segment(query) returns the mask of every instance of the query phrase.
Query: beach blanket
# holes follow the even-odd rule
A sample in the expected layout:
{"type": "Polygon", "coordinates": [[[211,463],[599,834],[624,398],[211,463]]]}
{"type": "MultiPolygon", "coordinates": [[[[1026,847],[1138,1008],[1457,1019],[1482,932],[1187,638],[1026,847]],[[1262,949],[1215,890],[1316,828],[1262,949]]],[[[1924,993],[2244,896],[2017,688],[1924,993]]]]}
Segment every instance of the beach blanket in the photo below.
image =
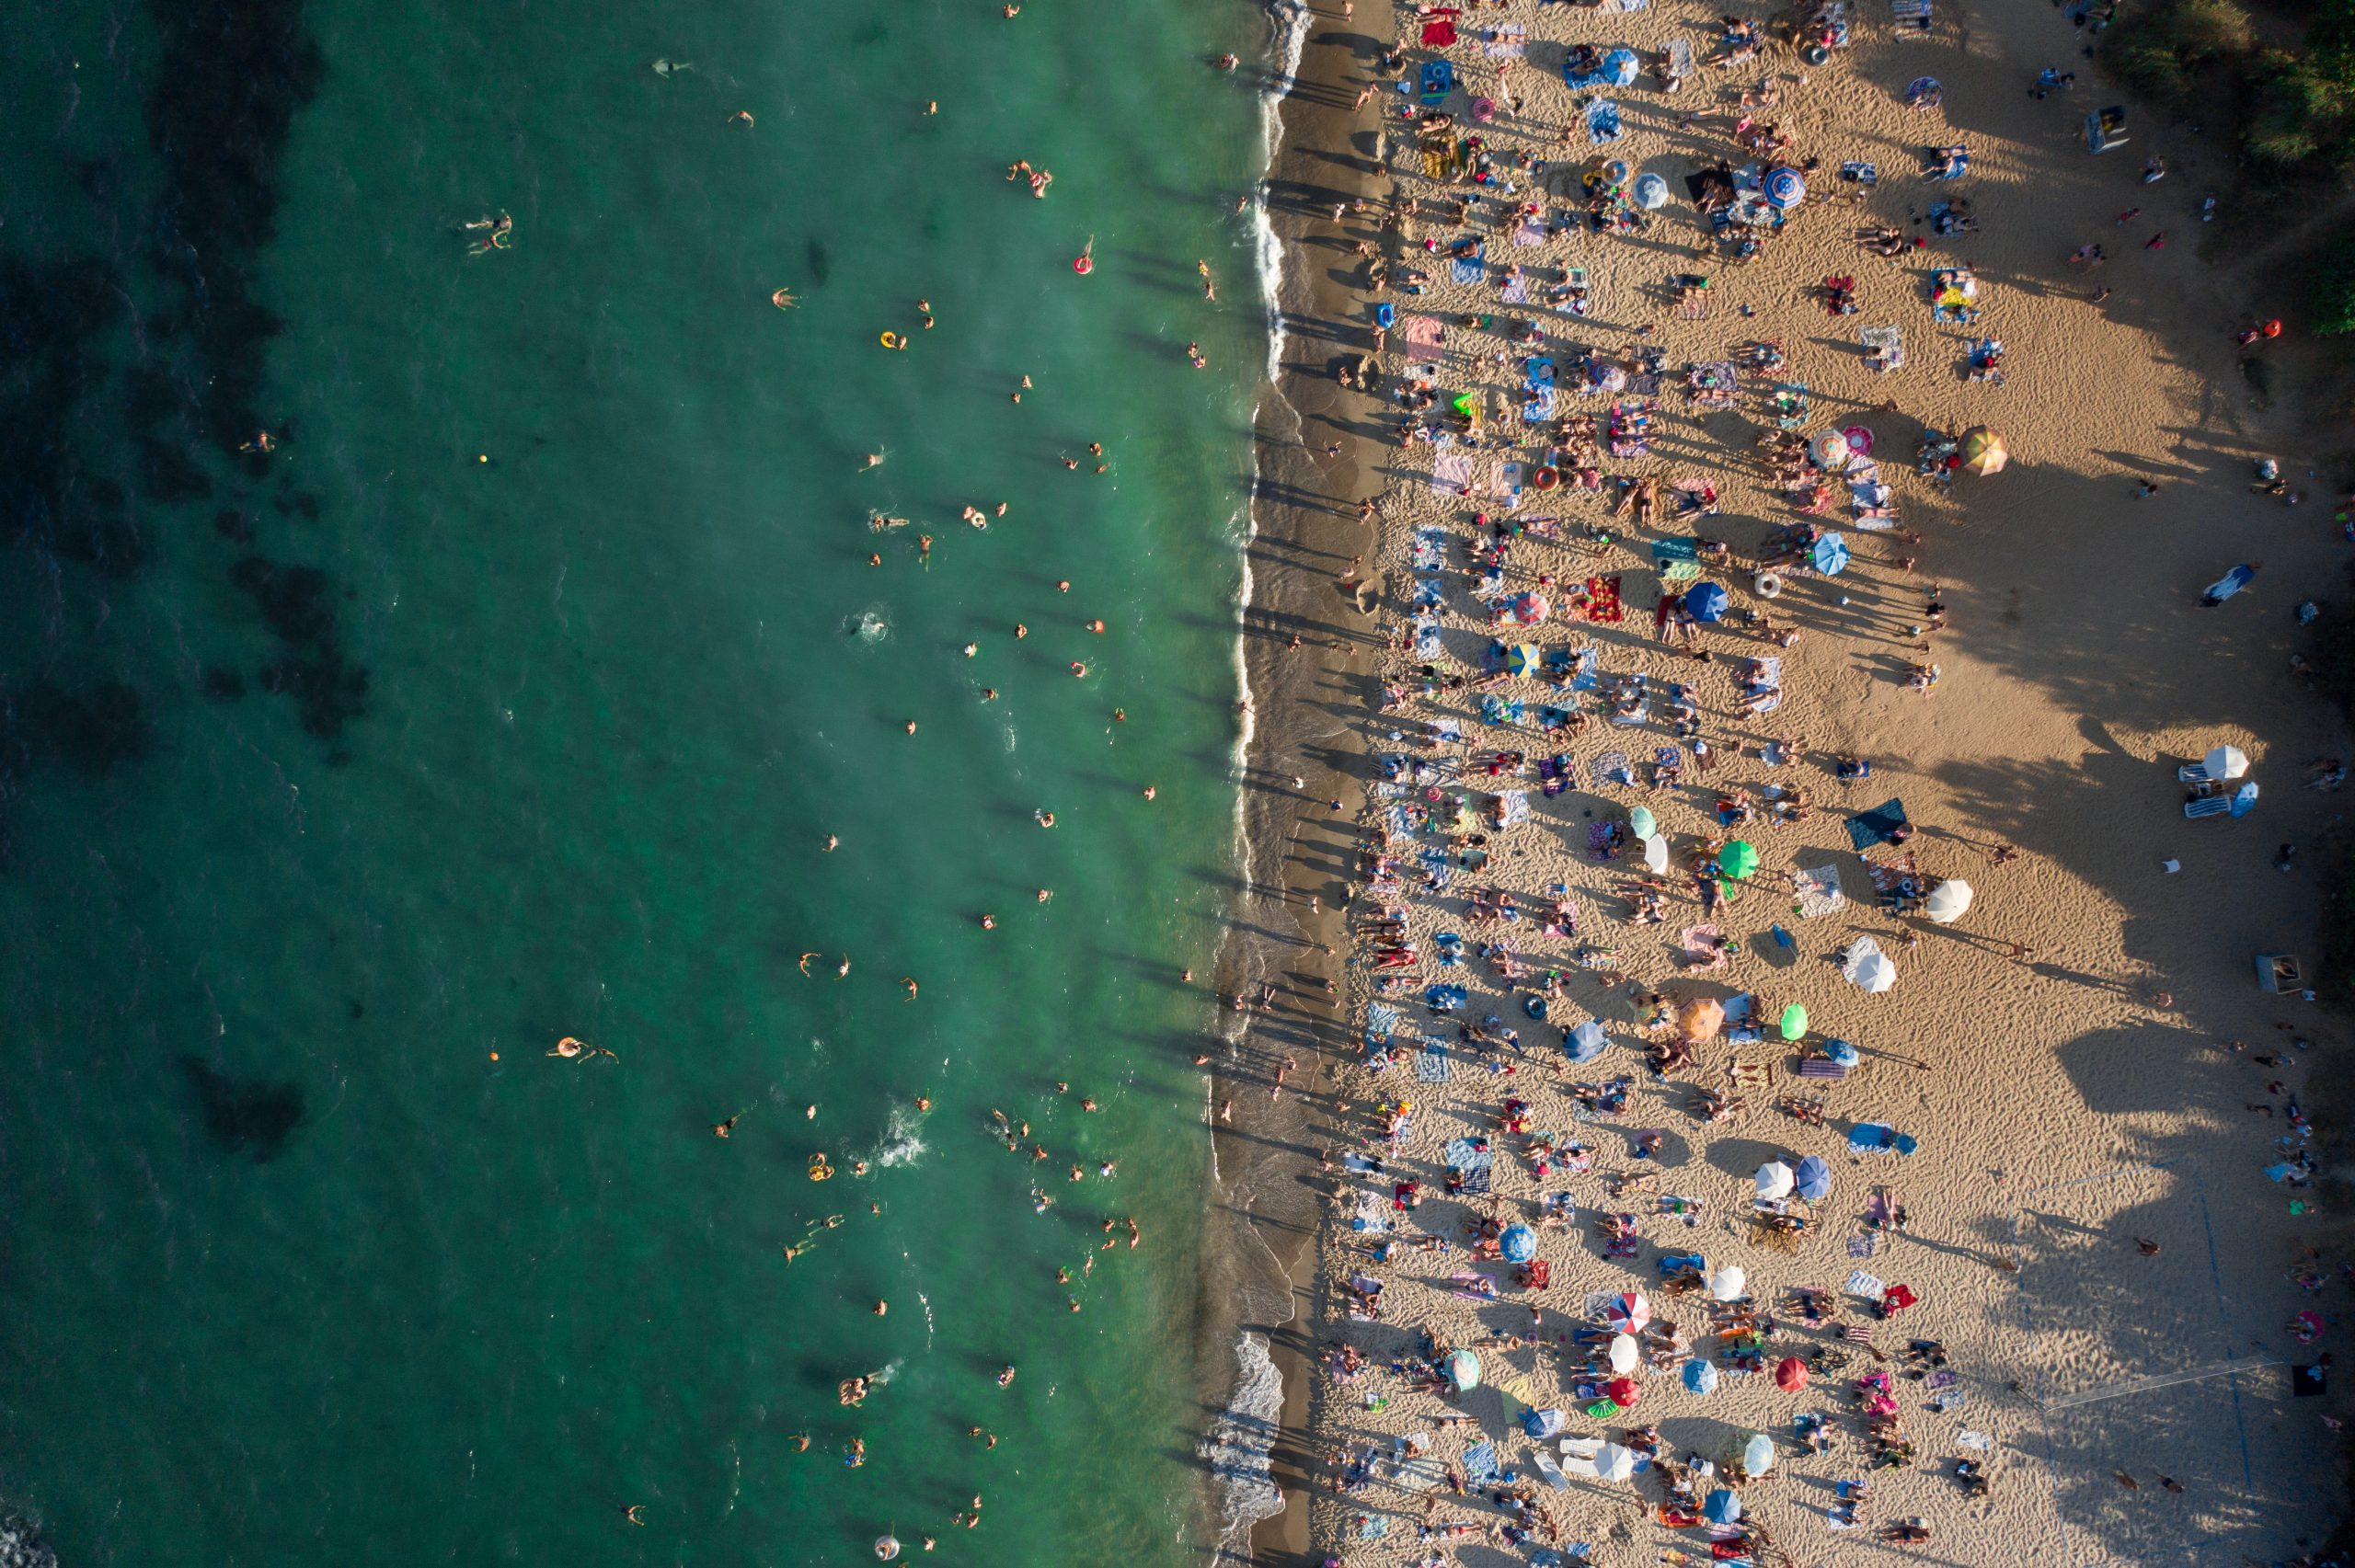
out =
{"type": "Polygon", "coordinates": [[[1458,452],[1446,452],[1439,454],[1434,463],[1431,487],[1435,494],[1461,497],[1468,491],[1473,472],[1473,460],[1469,454],[1458,452]]]}
{"type": "Polygon", "coordinates": [[[1526,57],[1527,29],[1521,24],[1506,24],[1487,29],[1482,47],[1484,54],[1489,59],[1499,61],[1526,57]]]}
{"type": "Polygon", "coordinates": [[[1359,1194],[1350,1223],[1353,1230],[1361,1232],[1386,1232],[1390,1227],[1388,1201],[1381,1193],[1369,1191],[1359,1194]]]}
{"type": "Polygon", "coordinates": [[[1420,1082],[1440,1083],[1448,1082],[1452,1074],[1450,1059],[1445,1046],[1435,1042],[1428,1042],[1417,1054],[1414,1064],[1415,1078],[1420,1082]]]}
{"type": "Polygon", "coordinates": [[[1591,577],[1585,580],[1586,601],[1582,612],[1588,621],[1599,624],[1618,624],[1625,618],[1621,599],[1622,578],[1617,574],[1606,577],[1591,577]]]}
{"type": "MultiPolygon", "coordinates": [[[[1416,530],[1411,549],[1411,569],[1418,572],[1436,572],[1443,568],[1448,534],[1444,527],[1428,526],[1416,530]]],[[[1469,460],[1465,457],[1464,461],[1468,473],[1469,460]]]]}
{"type": "Polygon", "coordinates": [[[1524,401],[1522,407],[1523,418],[1534,423],[1551,419],[1557,417],[1557,389],[1549,383],[1534,389],[1524,401]]]}
{"type": "Polygon", "coordinates": [[[1396,1478],[1396,1483],[1402,1490],[1411,1493],[1430,1492],[1447,1481],[1447,1468],[1444,1460],[1433,1454],[1423,1454],[1398,1463],[1396,1478]]]}
{"type": "Polygon", "coordinates": [[[1746,695],[1756,699],[1751,712],[1761,715],[1774,711],[1782,704],[1782,659],[1778,657],[1762,657],[1755,661],[1758,670],[1748,681],[1746,695]]]}
{"type": "Polygon", "coordinates": [[[1722,933],[1716,924],[1697,924],[1683,928],[1679,936],[1679,946],[1687,958],[1714,960],[1722,964],[1724,956],[1716,944],[1722,933]]]}
{"type": "Polygon", "coordinates": [[[1870,1258],[1876,1252],[1878,1232],[1874,1231],[1864,1231],[1852,1236],[1847,1242],[1847,1255],[1858,1258],[1870,1258]]]}
{"type": "Polygon", "coordinates": [[[1629,758],[1624,750],[1606,750],[1594,758],[1590,765],[1591,775],[1598,787],[1615,784],[1627,785],[1634,783],[1629,758]]]}
{"type": "Polygon", "coordinates": [[[1700,572],[1696,542],[1691,539],[1667,538],[1652,542],[1650,548],[1653,564],[1664,584],[1698,578],[1700,572]]]}
{"type": "Polygon", "coordinates": [[[1624,134],[1618,105],[1612,100],[1598,100],[1589,105],[1585,114],[1585,121],[1591,143],[1599,144],[1616,141],[1624,134]]]}
{"type": "Polygon", "coordinates": [[[1368,1004],[1367,1035],[1369,1039],[1384,1038],[1391,1035],[1401,1020],[1400,1011],[1395,1006],[1385,1002],[1376,1001],[1368,1004]]]}
{"type": "Polygon", "coordinates": [[[1530,808],[1526,791],[1511,791],[1499,795],[1503,827],[1511,827],[1529,821],[1530,808]]]}
{"type": "Polygon", "coordinates": [[[1819,918],[1832,913],[1847,901],[1841,888],[1837,865],[1827,865],[1794,871],[1794,896],[1796,911],[1805,918],[1819,918]]]}
{"type": "Polygon", "coordinates": [[[1569,683],[1571,690],[1591,692],[1599,689],[1600,680],[1599,672],[1600,648],[1591,646],[1579,649],[1572,657],[1572,672],[1569,683]]]}
{"type": "Polygon", "coordinates": [[[1476,285],[1483,280],[1485,266],[1483,258],[1477,256],[1451,258],[1451,278],[1453,282],[1460,285],[1476,285]]]}
{"type": "Polygon", "coordinates": [[[1465,1449],[1461,1460],[1468,1481],[1475,1486],[1485,1486],[1497,1483],[1500,1479],[1500,1472],[1498,1469],[1495,1442],[1485,1440],[1465,1449]]]}
{"type": "Polygon", "coordinates": [[[1437,351],[1442,346],[1445,331],[1444,325],[1439,319],[1424,315],[1411,315],[1405,318],[1400,328],[1401,340],[1407,346],[1437,351]]]}
{"type": "Polygon", "coordinates": [[[1512,243],[1520,246],[1535,246],[1544,245],[1549,236],[1547,227],[1540,216],[1531,215],[1525,217],[1520,225],[1513,231],[1512,243]]]}
{"type": "Polygon", "coordinates": [[[1851,817],[1846,826],[1854,848],[1860,853],[1876,845],[1892,841],[1897,830],[1906,826],[1907,818],[1901,801],[1894,798],[1880,807],[1851,817]]]}
{"type": "MultiPolygon", "coordinates": [[[[1528,301],[1528,280],[1526,274],[1515,273],[1499,280],[1499,303],[1513,304],[1526,304],[1528,301]]],[[[1515,243],[1534,243],[1520,240],[1517,235],[1515,243]]]]}
{"type": "Polygon", "coordinates": [[[1696,406],[1714,408],[1732,407],[1736,403],[1738,392],[1738,368],[1734,362],[1719,361],[1695,363],[1687,368],[1686,389],[1689,400],[1696,406]]]}
{"type": "Polygon", "coordinates": [[[1418,611],[1437,610],[1443,603],[1443,589],[1436,577],[1421,577],[1414,579],[1410,596],[1410,608],[1418,611]]]}

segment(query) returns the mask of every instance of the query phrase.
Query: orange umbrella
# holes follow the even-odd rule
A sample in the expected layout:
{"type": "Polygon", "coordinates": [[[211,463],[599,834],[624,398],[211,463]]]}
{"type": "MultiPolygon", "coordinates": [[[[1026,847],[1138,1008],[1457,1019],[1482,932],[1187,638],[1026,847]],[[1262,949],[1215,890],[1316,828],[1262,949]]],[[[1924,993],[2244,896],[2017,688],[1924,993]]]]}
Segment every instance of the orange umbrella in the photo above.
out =
{"type": "Polygon", "coordinates": [[[1689,1002],[1679,1012],[1677,1023],[1680,1032],[1687,1041],[1697,1044],[1712,1039],[1720,1032],[1724,1020],[1724,1009],[1717,1001],[1705,999],[1689,1002]]]}

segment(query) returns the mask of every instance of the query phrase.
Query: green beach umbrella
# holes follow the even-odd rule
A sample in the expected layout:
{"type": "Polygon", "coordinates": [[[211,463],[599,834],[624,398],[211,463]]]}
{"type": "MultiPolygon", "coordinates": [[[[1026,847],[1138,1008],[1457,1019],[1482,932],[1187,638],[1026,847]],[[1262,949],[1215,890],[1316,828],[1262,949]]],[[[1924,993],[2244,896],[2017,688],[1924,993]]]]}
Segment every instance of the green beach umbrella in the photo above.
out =
{"type": "Polygon", "coordinates": [[[1737,879],[1746,878],[1755,872],[1759,864],[1757,851],[1748,841],[1735,841],[1725,847],[1719,857],[1719,867],[1726,876],[1737,879]]]}
{"type": "Polygon", "coordinates": [[[1786,1006],[1781,1016],[1779,1027],[1782,1038],[1786,1041],[1796,1041],[1806,1035],[1809,1025],[1809,1016],[1803,1005],[1793,1003],[1786,1006]]]}
{"type": "Polygon", "coordinates": [[[1633,834],[1639,839],[1649,839],[1658,830],[1655,816],[1647,807],[1637,806],[1629,812],[1629,824],[1633,834]]]}

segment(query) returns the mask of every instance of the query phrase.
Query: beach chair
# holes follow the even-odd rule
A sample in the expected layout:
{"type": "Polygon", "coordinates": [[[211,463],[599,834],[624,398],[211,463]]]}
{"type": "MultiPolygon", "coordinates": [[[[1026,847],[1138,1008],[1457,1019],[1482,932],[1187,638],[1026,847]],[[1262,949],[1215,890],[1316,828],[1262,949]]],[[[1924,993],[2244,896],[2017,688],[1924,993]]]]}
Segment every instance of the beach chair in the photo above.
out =
{"type": "Polygon", "coordinates": [[[2194,819],[2227,815],[2231,810],[2232,798],[2222,794],[2188,801],[2183,808],[2186,818],[2194,819]]]}

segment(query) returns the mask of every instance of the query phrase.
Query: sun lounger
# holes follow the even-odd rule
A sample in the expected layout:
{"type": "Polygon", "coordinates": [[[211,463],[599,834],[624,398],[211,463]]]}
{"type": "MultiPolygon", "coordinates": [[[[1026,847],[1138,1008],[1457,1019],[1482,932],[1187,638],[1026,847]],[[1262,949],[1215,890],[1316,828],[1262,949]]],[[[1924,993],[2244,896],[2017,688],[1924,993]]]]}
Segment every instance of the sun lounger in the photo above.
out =
{"type": "Polygon", "coordinates": [[[1901,36],[1922,36],[1930,32],[1934,25],[1933,0],[1892,0],[1891,9],[1896,29],[1901,36]]]}
{"type": "Polygon", "coordinates": [[[2196,819],[2229,814],[2232,803],[2231,797],[2222,795],[2215,795],[2187,802],[2183,808],[2186,818],[2196,819]]]}

